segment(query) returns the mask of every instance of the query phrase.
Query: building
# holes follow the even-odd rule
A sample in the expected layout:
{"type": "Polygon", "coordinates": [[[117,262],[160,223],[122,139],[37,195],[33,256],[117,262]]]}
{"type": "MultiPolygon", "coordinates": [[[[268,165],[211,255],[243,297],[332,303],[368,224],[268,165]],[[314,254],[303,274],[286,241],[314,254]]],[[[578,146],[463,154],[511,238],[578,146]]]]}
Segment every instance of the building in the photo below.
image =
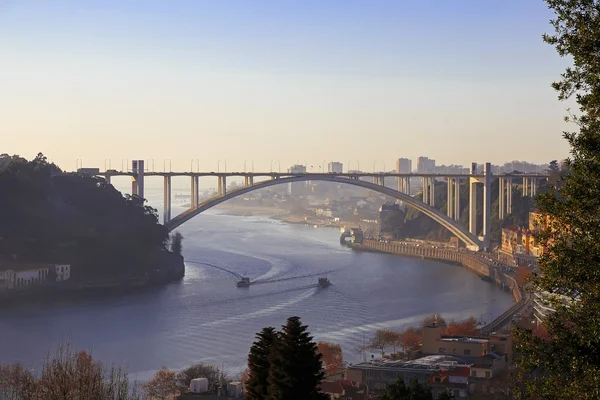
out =
{"type": "Polygon", "coordinates": [[[471,367],[457,367],[453,369],[443,370],[437,371],[428,378],[428,384],[432,391],[434,398],[437,398],[441,393],[448,392],[452,393],[455,399],[462,398],[469,398],[471,367]]]}
{"type": "Polygon", "coordinates": [[[482,337],[473,337],[451,336],[441,335],[442,328],[435,325],[424,327],[422,333],[422,345],[421,352],[424,354],[446,354],[458,357],[467,357],[472,360],[478,357],[482,357],[493,352],[504,355],[510,360],[512,356],[512,339],[510,335],[503,335],[499,334],[482,337]]]}
{"type": "Polygon", "coordinates": [[[0,261],[0,291],[5,290],[18,289],[45,283],[51,279],[56,282],[65,281],[70,279],[71,270],[69,265],[62,264],[58,265],[52,264],[32,264],[9,261],[0,261]]]}
{"type": "Polygon", "coordinates": [[[427,157],[422,156],[417,159],[417,172],[420,173],[428,174],[436,172],[435,171],[435,160],[431,159],[427,157]]]}
{"type": "MultiPolygon", "coordinates": [[[[305,194],[307,185],[307,182],[289,182],[288,185],[288,195],[293,196],[297,196],[305,194]]],[[[287,172],[291,174],[306,174],[306,166],[302,165],[294,165],[289,168],[287,172]]]]}
{"type": "Polygon", "coordinates": [[[343,164],[339,162],[332,162],[328,163],[328,173],[343,173],[343,164]]]}
{"type": "Polygon", "coordinates": [[[348,367],[346,374],[347,379],[366,386],[370,392],[384,390],[387,384],[393,382],[399,377],[408,382],[414,378],[418,381],[423,384],[427,383],[430,377],[439,371],[451,371],[457,368],[469,368],[469,364],[462,359],[446,355],[433,355],[409,361],[375,360],[352,365],[348,367]]]}
{"type": "Polygon", "coordinates": [[[412,171],[412,160],[405,158],[401,158],[396,161],[396,173],[403,174],[410,174],[412,171]]]}
{"type": "Polygon", "coordinates": [[[368,391],[366,387],[348,380],[339,380],[335,381],[322,381],[319,388],[319,392],[327,394],[331,400],[337,399],[344,400],[368,400],[368,391]]]}
{"type": "Polygon", "coordinates": [[[528,266],[535,267],[537,264],[537,259],[543,254],[543,249],[535,239],[535,232],[523,227],[512,227],[502,228],[501,251],[505,256],[512,256],[516,265],[528,266]]]}

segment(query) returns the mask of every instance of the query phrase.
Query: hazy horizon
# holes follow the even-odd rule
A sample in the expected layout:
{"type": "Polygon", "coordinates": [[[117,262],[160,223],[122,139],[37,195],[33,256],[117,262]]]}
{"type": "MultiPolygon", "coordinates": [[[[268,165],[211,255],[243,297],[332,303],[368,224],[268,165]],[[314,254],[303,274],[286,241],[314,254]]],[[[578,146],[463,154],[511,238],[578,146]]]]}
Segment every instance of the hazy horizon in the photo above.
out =
{"type": "Polygon", "coordinates": [[[41,151],[64,169],[74,169],[79,158],[85,167],[104,167],[106,158],[119,170],[123,159],[155,159],[155,170],[163,170],[163,160],[170,158],[172,170],[189,170],[192,159],[198,159],[201,170],[223,169],[227,159],[227,171],[249,169],[253,159],[255,170],[279,169],[298,162],[316,167],[333,160],[367,171],[393,169],[396,158],[428,156],[439,164],[500,163],[516,159],[542,163],[568,156],[568,147],[560,132],[573,128],[562,121],[569,105],[559,103],[550,83],[559,78],[568,60],[561,60],[540,36],[551,31],[550,13],[542,1],[460,2],[427,1],[404,3],[387,1],[303,2],[254,1],[250,2],[126,2],[93,0],[84,3],[16,1],[0,2],[0,51],[3,55],[0,92],[2,152],[31,158],[41,151]]]}

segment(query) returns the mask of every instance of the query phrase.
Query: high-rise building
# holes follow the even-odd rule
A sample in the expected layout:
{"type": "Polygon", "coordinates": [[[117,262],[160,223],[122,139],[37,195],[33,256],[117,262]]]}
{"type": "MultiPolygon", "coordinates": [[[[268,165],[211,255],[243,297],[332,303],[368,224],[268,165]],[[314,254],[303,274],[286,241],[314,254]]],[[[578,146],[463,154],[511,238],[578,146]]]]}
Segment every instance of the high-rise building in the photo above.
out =
{"type": "Polygon", "coordinates": [[[401,158],[396,161],[396,173],[403,174],[407,174],[412,172],[412,160],[405,158],[401,158]]]}
{"type": "Polygon", "coordinates": [[[417,172],[420,173],[434,173],[435,171],[435,160],[431,159],[427,157],[422,156],[417,159],[417,172]]]}
{"type": "MultiPolygon", "coordinates": [[[[289,182],[288,185],[288,195],[293,196],[305,194],[307,182],[289,182]]],[[[288,173],[293,174],[302,174],[306,173],[306,166],[302,165],[294,165],[288,169],[288,173]]]]}
{"type": "Polygon", "coordinates": [[[328,173],[343,173],[343,164],[339,162],[332,162],[328,163],[328,173]]]}

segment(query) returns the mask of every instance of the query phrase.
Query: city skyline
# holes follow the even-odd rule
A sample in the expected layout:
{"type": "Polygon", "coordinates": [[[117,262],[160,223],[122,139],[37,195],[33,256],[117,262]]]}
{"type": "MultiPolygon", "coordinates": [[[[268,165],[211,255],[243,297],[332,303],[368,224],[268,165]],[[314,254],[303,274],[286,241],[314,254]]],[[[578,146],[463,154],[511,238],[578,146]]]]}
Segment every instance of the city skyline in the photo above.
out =
{"type": "Polygon", "coordinates": [[[226,159],[230,169],[242,170],[244,159],[265,171],[271,159],[280,160],[282,168],[308,159],[312,163],[355,160],[367,171],[374,161],[391,170],[398,155],[414,160],[424,153],[441,164],[468,164],[472,161],[498,163],[512,159],[528,159],[539,164],[568,156],[568,147],[561,134],[568,103],[560,104],[548,82],[558,79],[565,64],[541,39],[541,32],[550,32],[550,13],[542,3],[512,0],[499,4],[424,2],[409,5],[392,2],[311,2],[281,4],[271,1],[228,4],[216,2],[164,4],[156,2],[91,1],[75,8],[71,2],[42,3],[23,1],[0,5],[0,51],[6,55],[1,95],[3,152],[31,158],[39,151],[66,169],[73,169],[78,158],[87,167],[103,167],[105,160],[140,159],[172,160],[172,168],[181,170],[198,158],[200,169],[216,169],[217,161],[226,159]]]}

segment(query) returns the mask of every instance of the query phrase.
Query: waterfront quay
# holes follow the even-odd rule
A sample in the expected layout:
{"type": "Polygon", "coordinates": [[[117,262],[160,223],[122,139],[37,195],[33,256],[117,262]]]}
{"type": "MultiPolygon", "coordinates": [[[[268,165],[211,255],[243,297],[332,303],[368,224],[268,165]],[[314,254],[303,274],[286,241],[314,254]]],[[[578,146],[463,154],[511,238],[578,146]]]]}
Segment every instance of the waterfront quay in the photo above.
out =
{"type": "Polygon", "coordinates": [[[482,278],[490,281],[512,293],[515,304],[501,315],[489,324],[481,328],[481,332],[490,332],[504,328],[509,325],[515,316],[528,306],[531,300],[526,294],[523,288],[519,286],[515,277],[501,270],[493,261],[491,257],[485,254],[472,252],[464,249],[459,249],[416,243],[396,241],[381,241],[364,239],[361,243],[351,243],[352,250],[381,252],[399,255],[431,259],[459,264],[475,272],[482,278]]]}

